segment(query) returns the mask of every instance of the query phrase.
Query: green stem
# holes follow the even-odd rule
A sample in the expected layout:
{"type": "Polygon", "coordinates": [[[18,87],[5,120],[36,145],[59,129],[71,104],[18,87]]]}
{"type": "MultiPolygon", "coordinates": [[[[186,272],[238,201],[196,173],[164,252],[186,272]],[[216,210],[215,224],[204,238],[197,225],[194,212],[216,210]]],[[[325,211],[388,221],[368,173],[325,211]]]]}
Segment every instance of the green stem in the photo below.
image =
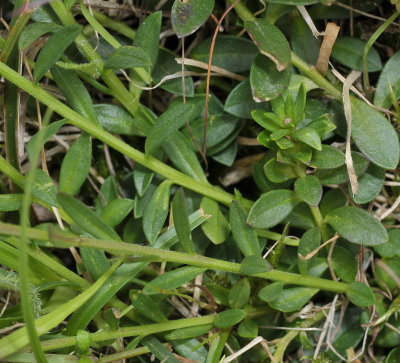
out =
{"type": "MultiPolygon", "coordinates": [[[[132,244],[121,242],[115,242],[82,237],[76,237],[72,235],[53,231],[45,231],[29,228],[26,235],[30,238],[45,241],[51,241],[55,246],[60,248],[77,247],[88,247],[106,251],[117,256],[149,256],[156,257],[157,261],[162,261],[173,262],[217,270],[240,274],[241,264],[216,259],[199,255],[194,255],[132,244]]],[[[348,285],[345,283],[328,280],[311,276],[302,276],[295,274],[277,270],[270,271],[255,274],[251,276],[283,282],[287,284],[306,286],[334,292],[343,293],[346,291],[348,285]]],[[[14,225],[0,222],[0,229],[3,234],[17,236],[21,235],[19,227],[14,225]]]]}
{"type": "Polygon", "coordinates": [[[94,18],[101,24],[105,27],[115,31],[119,33],[132,40],[136,36],[136,32],[128,26],[118,21],[116,21],[110,18],[106,15],[97,11],[93,10],[92,10],[94,18]]]}
{"type": "Polygon", "coordinates": [[[328,240],[330,238],[330,234],[328,228],[323,219],[322,215],[318,206],[312,207],[314,206],[309,206],[311,212],[318,227],[319,228],[324,242],[328,240]]]}

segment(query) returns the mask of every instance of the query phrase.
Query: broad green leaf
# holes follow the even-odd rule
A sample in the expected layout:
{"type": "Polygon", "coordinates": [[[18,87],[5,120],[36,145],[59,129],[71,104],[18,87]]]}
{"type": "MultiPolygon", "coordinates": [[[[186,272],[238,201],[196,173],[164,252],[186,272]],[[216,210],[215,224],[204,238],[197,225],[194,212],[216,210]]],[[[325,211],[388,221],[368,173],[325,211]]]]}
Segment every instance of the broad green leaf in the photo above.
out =
{"type": "MultiPolygon", "coordinates": [[[[249,40],[242,37],[227,35],[220,35],[216,38],[212,60],[212,64],[232,72],[244,72],[249,70],[254,59],[259,52],[254,43],[249,40]]],[[[194,48],[190,55],[192,59],[198,60],[208,64],[211,42],[211,38],[208,38],[194,48]]]]}
{"type": "Polygon", "coordinates": [[[397,348],[392,349],[388,355],[385,361],[385,363],[397,363],[399,362],[400,352],[400,347],[395,347],[397,348]]]}
{"type": "Polygon", "coordinates": [[[72,71],[67,70],[61,68],[57,66],[54,66],[50,69],[56,83],[67,100],[74,110],[87,119],[96,125],[100,125],[96,112],[93,105],[91,97],[89,93],[84,85],[77,75],[72,71]]]}
{"type": "Polygon", "coordinates": [[[386,243],[376,246],[374,246],[374,250],[382,257],[387,257],[400,256],[400,230],[396,229],[390,229],[388,233],[389,239],[386,243]]]}
{"type": "MultiPolygon", "coordinates": [[[[55,207],[59,207],[59,204],[57,200],[57,190],[49,175],[40,169],[35,169],[34,184],[32,190],[32,194],[37,198],[46,202],[55,207]]],[[[26,178],[23,179],[23,185],[26,182],[26,178]]]]}
{"type": "Polygon", "coordinates": [[[75,141],[67,152],[64,158],[60,168],[59,191],[73,195],[75,195],[78,191],[88,176],[91,164],[92,152],[92,147],[91,136],[85,132],[75,141]]]}
{"type": "Polygon", "coordinates": [[[165,338],[168,340],[185,339],[194,338],[202,335],[206,333],[212,329],[213,325],[209,324],[211,325],[202,325],[184,328],[174,330],[165,334],[165,338]]]}
{"type": "Polygon", "coordinates": [[[151,60],[149,55],[142,49],[138,47],[130,46],[121,46],[115,50],[107,60],[104,66],[107,69],[124,69],[138,67],[151,67],[151,60]]]}
{"type": "Polygon", "coordinates": [[[343,191],[338,188],[336,189],[332,189],[324,193],[323,196],[322,200],[319,207],[322,214],[323,215],[325,215],[331,211],[335,209],[343,206],[346,204],[347,198],[343,192],[343,191]]]}
{"type": "Polygon", "coordinates": [[[217,202],[207,197],[203,197],[201,203],[201,207],[205,215],[210,215],[210,218],[201,225],[201,229],[210,240],[215,244],[220,244],[224,242],[227,238],[230,232],[229,224],[226,218],[221,211],[219,207],[217,202]]]}
{"type": "Polygon", "coordinates": [[[258,336],[258,327],[257,323],[250,319],[246,319],[240,323],[238,329],[238,335],[243,338],[253,339],[254,338],[258,336]]]}
{"type": "Polygon", "coordinates": [[[39,23],[33,23],[26,26],[23,30],[18,40],[18,44],[19,50],[23,50],[33,43],[35,40],[39,39],[42,35],[62,29],[61,25],[54,23],[37,22],[39,23]]]}
{"type": "Polygon", "coordinates": [[[0,210],[1,212],[6,211],[14,211],[19,210],[22,205],[23,195],[24,194],[0,194],[0,210]]]}
{"type": "Polygon", "coordinates": [[[120,198],[122,199],[116,199],[107,204],[101,212],[100,216],[106,223],[112,227],[116,226],[123,221],[126,216],[132,211],[133,207],[134,201],[130,199],[120,198]]]}
{"type": "Polygon", "coordinates": [[[320,136],[316,130],[310,127],[304,127],[296,131],[293,135],[294,139],[302,142],[306,144],[319,151],[323,150],[322,149],[320,136]]]}
{"type": "Polygon", "coordinates": [[[309,274],[309,270],[312,265],[313,258],[308,258],[307,255],[312,252],[316,250],[320,245],[321,239],[321,234],[317,228],[311,228],[304,233],[301,238],[299,243],[298,250],[297,264],[300,272],[304,275],[309,274]],[[305,258],[307,257],[307,259],[304,259],[299,256],[300,255],[305,258]]]}
{"type": "Polygon", "coordinates": [[[218,313],[215,317],[214,324],[217,328],[221,328],[221,329],[230,327],[237,324],[238,323],[245,318],[246,314],[247,314],[244,310],[238,309],[230,309],[232,310],[228,310],[218,313]]]}
{"type": "Polygon", "coordinates": [[[150,244],[153,244],[156,240],[166,220],[168,214],[169,208],[169,201],[171,185],[172,184],[169,180],[164,180],[157,188],[149,201],[145,207],[143,215],[143,230],[150,244]]]}
{"type": "Polygon", "coordinates": [[[244,256],[257,255],[261,254],[260,247],[258,239],[256,232],[252,227],[248,225],[246,221],[247,215],[243,207],[236,201],[232,201],[229,212],[229,221],[234,239],[237,245],[242,252],[244,256]]]}
{"type": "Polygon", "coordinates": [[[211,13],[214,7],[214,0],[187,0],[185,1],[175,0],[171,10],[171,21],[173,29],[176,34],[179,38],[187,36],[193,33],[207,20],[211,13]]]}
{"type": "Polygon", "coordinates": [[[213,159],[218,162],[229,167],[231,167],[233,164],[235,162],[238,150],[238,145],[236,141],[237,140],[235,140],[223,150],[215,154],[213,152],[212,159],[213,159]]]}
{"type": "Polygon", "coordinates": [[[331,258],[332,266],[336,275],[342,280],[349,283],[353,282],[355,280],[358,268],[358,264],[356,259],[354,255],[347,249],[343,247],[339,246],[335,246],[333,250],[332,256],[331,258]]]}
{"type": "Polygon", "coordinates": [[[309,27],[300,14],[296,16],[292,16],[290,24],[290,40],[291,46],[295,54],[300,57],[309,64],[316,64],[318,58],[320,46],[318,40],[314,36],[311,31],[309,27]]]}
{"type": "Polygon", "coordinates": [[[179,188],[176,193],[173,200],[172,205],[173,218],[176,231],[180,242],[182,246],[186,253],[194,254],[194,245],[191,236],[190,224],[189,219],[184,192],[182,188],[179,188]]]}
{"type": "Polygon", "coordinates": [[[296,170],[292,166],[282,163],[278,162],[277,160],[273,158],[266,163],[263,169],[264,169],[265,174],[269,180],[275,183],[281,183],[286,181],[297,177],[296,170]]]}
{"type": "MultiPolygon", "coordinates": [[[[246,80],[238,84],[229,94],[227,98],[224,106],[224,110],[228,113],[234,116],[242,118],[251,119],[252,117],[251,113],[254,109],[262,107],[265,104],[259,105],[254,101],[252,97],[250,83],[248,78],[246,80]]],[[[265,110],[268,108],[264,106],[265,110]]]]}
{"type": "MultiPolygon", "coordinates": [[[[366,43],[358,38],[345,37],[341,37],[336,40],[332,49],[331,57],[340,63],[354,70],[363,71],[363,64],[362,57],[364,48],[366,43]]],[[[374,72],[378,71],[382,69],[382,65],[381,60],[379,54],[376,49],[372,47],[369,52],[367,58],[367,68],[369,72],[374,72]]]]}
{"type": "Polygon", "coordinates": [[[348,187],[349,193],[354,201],[359,204],[367,203],[373,200],[381,191],[384,184],[385,176],[385,170],[371,163],[368,168],[364,174],[358,179],[358,189],[356,194],[354,196],[351,192],[351,187],[348,182],[348,187]]]}
{"type": "Polygon", "coordinates": [[[70,216],[74,223],[84,230],[89,233],[94,237],[100,239],[116,241],[120,241],[119,235],[88,207],[81,202],[70,195],[65,193],[58,193],[57,197],[60,204],[66,213],[70,216]]]}
{"type": "Polygon", "coordinates": [[[274,190],[262,195],[254,204],[249,213],[247,221],[254,227],[267,229],[280,223],[284,218],[288,216],[293,209],[300,201],[294,192],[290,190],[274,190]]]}
{"type": "Polygon", "coordinates": [[[345,164],[345,155],[340,151],[336,149],[329,145],[322,145],[322,151],[313,150],[312,157],[310,164],[310,166],[314,167],[318,169],[330,169],[337,168],[345,164]]]}
{"type": "Polygon", "coordinates": [[[266,302],[270,302],[276,300],[281,294],[283,290],[284,284],[283,282],[276,282],[268,285],[261,289],[258,294],[258,297],[262,300],[266,302]]]}
{"type": "Polygon", "coordinates": [[[241,264],[240,269],[240,273],[246,275],[251,275],[268,271],[272,269],[272,265],[265,259],[261,256],[257,255],[252,255],[250,256],[245,256],[241,264]]]}
{"type": "Polygon", "coordinates": [[[134,167],[133,174],[133,179],[135,187],[136,190],[139,196],[139,197],[143,197],[148,188],[149,187],[154,176],[154,172],[148,169],[142,165],[137,163],[134,167]]]}
{"type": "Polygon", "coordinates": [[[309,175],[304,178],[296,180],[294,185],[296,194],[304,201],[310,205],[314,207],[318,205],[322,197],[322,186],[318,178],[313,175],[309,175]]]}
{"type": "Polygon", "coordinates": [[[389,84],[391,85],[397,100],[400,96],[400,75],[398,71],[400,64],[400,51],[398,51],[392,55],[385,65],[379,77],[374,96],[374,105],[381,107],[388,108],[392,105],[391,94],[389,84]]]}
{"type": "Polygon", "coordinates": [[[166,142],[168,138],[174,134],[185,122],[193,108],[193,105],[187,104],[179,104],[174,107],[170,108],[165,112],[156,120],[149,133],[145,143],[145,149],[146,155],[151,155],[160,147],[166,142]]]}
{"type": "Polygon", "coordinates": [[[204,268],[189,266],[184,267],[178,268],[167,272],[157,277],[151,281],[142,290],[144,294],[150,295],[159,293],[159,290],[172,290],[181,286],[187,283],[192,280],[199,275],[207,270],[204,268]]]}
{"type": "Polygon", "coordinates": [[[284,312],[290,312],[298,310],[312,298],[319,290],[312,288],[297,287],[291,288],[284,289],[277,299],[275,299],[269,302],[270,306],[275,309],[284,312]]]}
{"type": "Polygon", "coordinates": [[[360,282],[352,282],[349,286],[346,291],[346,295],[351,302],[356,305],[360,307],[367,307],[373,305],[375,302],[375,297],[371,289],[366,285],[360,282]]]}
{"type": "Polygon", "coordinates": [[[378,111],[374,109],[362,101],[354,98],[352,101],[352,137],[359,149],[363,153],[375,164],[386,169],[395,169],[399,161],[399,140],[396,131],[387,119],[378,111]]]}
{"type": "Polygon", "coordinates": [[[311,121],[307,126],[316,130],[321,139],[322,139],[326,136],[332,131],[336,129],[336,125],[333,121],[333,115],[328,113],[321,115],[311,121]]]}
{"type": "Polygon", "coordinates": [[[325,217],[325,222],[331,225],[338,234],[352,243],[369,246],[377,245],[385,243],[388,239],[388,235],[385,229],[379,221],[363,210],[352,206],[338,208],[332,211],[325,217]]]}
{"type": "Polygon", "coordinates": [[[286,38],[278,28],[265,19],[259,19],[252,21],[245,21],[244,25],[251,38],[262,53],[275,63],[278,71],[281,71],[287,68],[290,63],[291,57],[291,51],[290,46],[286,38]]]}
{"type": "Polygon", "coordinates": [[[247,278],[243,278],[234,285],[231,289],[228,296],[229,306],[233,309],[239,309],[244,308],[247,304],[249,300],[251,291],[251,287],[249,282],[247,278]]]}
{"type": "Polygon", "coordinates": [[[69,25],[55,32],[47,41],[40,52],[37,58],[33,76],[34,78],[34,82],[38,83],[45,74],[60,58],[64,52],[75,39],[81,31],[81,27],[78,25],[69,25]]]}
{"type": "Polygon", "coordinates": [[[250,81],[253,98],[256,102],[268,101],[277,97],[287,89],[290,81],[291,73],[287,68],[280,72],[276,68],[275,63],[260,53],[255,59],[251,67],[250,74],[250,81]]]}

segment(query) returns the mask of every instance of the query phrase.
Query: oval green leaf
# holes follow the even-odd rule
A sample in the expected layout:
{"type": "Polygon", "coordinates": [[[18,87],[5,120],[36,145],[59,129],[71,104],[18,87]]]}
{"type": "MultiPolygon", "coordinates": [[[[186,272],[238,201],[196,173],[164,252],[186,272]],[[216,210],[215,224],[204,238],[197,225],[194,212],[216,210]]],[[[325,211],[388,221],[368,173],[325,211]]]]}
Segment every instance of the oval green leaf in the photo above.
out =
{"type": "Polygon", "coordinates": [[[250,284],[247,278],[243,278],[233,286],[229,293],[228,298],[229,306],[233,309],[240,309],[245,307],[249,301],[251,289],[250,284]]]}
{"type": "Polygon", "coordinates": [[[351,302],[356,305],[360,307],[367,307],[373,305],[375,302],[375,297],[371,289],[366,285],[360,282],[352,282],[346,290],[346,295],[351,302]]]}
{"type": "Polygon", "coordinates": [[[277,299],[281,294],[283,290],[284,284],[283,282],[276,282],[268,285],[261,289],[258,294],[258,297],[262,300],[266,302],[270,302],[277,299]]]}
{"type": "Polygon", "coordinates": [[[308,301],[320,290],[312,288],[294,287],[296,288],[292,288],[284,289],[277,299],[275,299],[269,302],[270,306],[275,309],[284,312],[290,312],[298,310],[304,306],[308,301]]]}
{"type": "Polygon", "coordinates": [[[227,310],[217,314],[215,317],[214,324],[217,328],[227,328],[237,324],[238,323],[245,318],[246,314],[247,313],[243,310],[239,309],[230,309],[232,310],[227,310]]]}
{"type": "Polygon", "coordinates": [[[101,212],[100,216],[106,223],[112,227],[116,226],[123,221],[126,216],[132,211],[133,207],[134,201],[130,199],[120,198],[122,199],[116,199],[107,204],[101,212]]]}
{"type": "Polygon", "coordinates": [[[201,208],[205,215],[210,215],[210,217],[200,226],[205,235],[215,244],[220,244],[224,242],[227,238],[230,232],[229,224],[226,218],[221,211],[219,207],[217,202],[207,197],[203,197],[201,204],[201,208]]]}
{"type": "Polygon", "coordinates": [[[151,66],[151,60],[149,55],[142,49],[138,47],[130,46],[122,46],[116,49],[115,49],[104,65],[105,69],[124,69],[138,67],[147,67],[151,66]]]}
{"type": "Polygon", "coordinates": [[[304,178],[296,180],[294,185],[296,194],[304,201],[308,204],[314,207],[318,205],[322,197],[322,186],[318,178],[313,175],[309,175],[304,178]]]}

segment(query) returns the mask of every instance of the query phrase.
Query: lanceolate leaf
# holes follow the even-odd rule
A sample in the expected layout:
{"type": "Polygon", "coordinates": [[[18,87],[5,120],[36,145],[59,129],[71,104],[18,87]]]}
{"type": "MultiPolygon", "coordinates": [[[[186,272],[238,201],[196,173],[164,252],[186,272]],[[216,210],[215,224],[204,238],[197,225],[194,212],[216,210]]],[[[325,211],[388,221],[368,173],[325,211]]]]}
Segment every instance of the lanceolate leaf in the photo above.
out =
{"type": "Polygon", "coordinates": [[[110,69],[122,69],[138,67],[147,67],[151,66],[151,60],[149,55],[142,49],[137,47],[131,46],[121,46],[114,51],[108,59],[105,64],[105,68],[110,69]]]}
{"type": "Polygon", "coordinates": [[[121,223],[126,216],[132,211],[134,202],[133,200],[124,198],[119,198],[121,199],[116,199],[107,204],[101,212],[100,216],[106,223],[112,227],[114,227],[121,223]]]}
{"type": "Polygon", "coordinates": [[[43,35],[47,33],[56,31],[62,29],[62,26],[54,23],[42,22],[33,23],[26,26],[23,30],[18,40],[18,44],[19,50],[23,50],[43,35]]]}
{"type": "Polygon", "coordinates": [[[6,211],[12,211],[19,210],[22,205],[23,194],[1,194],[0,197],[0,210],[1,212],[6,211]]]}
{"type": "Polygon", "coordinates": [[[203,196],[201,203],[201,207],[203,211],[206,215],[210,215],[211,217],[201,225],[201,229],[210,240],[215,244],[220,244],[224,242],[229,235],[230,229],[228,222],[226,218],[221,211],[219,207],[217,202],[213,200],[203,196]]]}
{"type": "MultiPolygon", "coordinates": [[[[36,169],[35,171],[34,184],[32,190],[32,194],[39,199],[44,201],[48,203],[53,206],[58,207],[59,205],[57,199],[57,190],[49,175],[40,169],[36,169]]],[[[25,183],[25,179],[24,181],[23,183],[25,183]]]]}

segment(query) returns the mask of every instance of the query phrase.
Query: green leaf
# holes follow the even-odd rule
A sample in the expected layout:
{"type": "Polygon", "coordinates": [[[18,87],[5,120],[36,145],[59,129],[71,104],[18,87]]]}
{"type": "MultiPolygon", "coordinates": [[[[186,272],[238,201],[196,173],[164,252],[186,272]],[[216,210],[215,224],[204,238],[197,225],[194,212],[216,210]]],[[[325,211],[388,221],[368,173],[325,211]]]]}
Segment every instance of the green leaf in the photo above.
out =
{"type": "Polygon", "coordinates": [[[80,248],[80,254],[82,258],[83,263],[91,277],[95,281],[103,275],[107,270],[110,266],[110,264],[106,257],[102,251],[89,248],[80,248]]]}
{"type": "Polygon", "coordinates": [[[342,280],[349,283],[353,282],[355,280],[358,268],[358,264],[356,259],[354,255],[347,249],[343,247],[339,246],[335,246],[333,250],[332,256],[331,258],[332,266],[336,275],[342,280]]]}
{"type": "Polygon", "coordinates": [[[284,289],[277,299],[275,299],[269,302],[270,306],[275,309],[284,312],[290,312],[298,310],[302,308],[304,304],[305,304],[320,290],[312,288],[294,287],[296,288],[290,288],[284,289]]]}
{"type": "Polygon", "coordinates": [[[150,244],[153,244],[156,240],[166,220],[168,214],[169,208],[169,202],[170,192],[172,181],[166,180],[160,184],[145,207],[143,215],[143,229],[144,233],[150,244]]]}
{"type": "Polygon", "coordinates": [[[84,230],[89,233],[94,237],[100,239],[116,241],[120,241],[118,234],[99,217],[88,207],[81,202],[74,198],[70,195],[65,193],[58,193],[57,197],[60,204],[66,213],[70,216],[74,223],[84,230]]]}
{"type": "Polygon", "coordinates": [[[325,222],[331,225],[338,234],[352,243],[368,246],[378,245],[384,243],[388,240],[388,235],[385,229],[379,221],[363,210],[352,206],[338,208],[332,211],[325,217],[325,222]]]}
{"type": "Polygon", "coordinates": [[[336,189],[332,189],[324,193],[322,200],[319,207],[322,214],[323,215],[325,215],[331,211],[337,208],[341,207],[345,205],[347,201],[347,197],[344,195],[343,191],[338,188],[336,189]]]}
{"type": "Polygon", "coordinates": [[[151,281],[142,290],[144,294],[150,295],[159,293],[159,290],[172,290],[181,286],[187,283],[192,280],[199,275],[207,270],[204,268],[190,266],[186,266],[173,270],[169,271],[157,277],[151,281]],[[152,288],[155,287],[156,289],[152,288]]]}
{"type": "Polygon", "coordinates": [[[385,289],[389,288],[391,291],[395,291],[398,287],[398,280],[400,276],[400,259],[398,255],[391,257],[386,257],[378,261],[375,267],[375,271],[377,278],[377,283],[385,289]]]}
{"type": "Polygon", "coordinates": [[[112,227],[114,227],[121,223],[132,210],[133,208],[134,201],[130,199],[120,198],[122,199],[116,199],[107,204],[103,210],[101,211],[100,216],[106,223],[112,227]]]}
{"type": "Polygon", "coordinates": [[[366,155],[374,164],[386,169],[394,169],[398,166],[400,152],[399,145],[399,140],[396,131],[387,119],[378,111],[374,109],[361,100],[356,99],[352,99],[352,137],[360,151],[366,155]]]}
{"type": "Polygon", "coordinates": [[[306,257],[310,253],[316,250],[320,246],[321,238],[321,234],[317,228],[311,228],[304,233],[301,238],[299,243],[298,250],[297,264],[300,272],[304,275],[307,275],[312,264],[312,258],[306,259],[307,260],[302,259],[299,255],[306,257]]]}
{"type": "Polygon", "coordinates": [[[294,185],[296,194],[304,201],[308,204],[314,207],[318,205],[322,197],[322,187],[320,182],[318,178],[313,175],[309,175],[304,178],[296,180],[294,185]]]}
{"type": "Polygon", "coordinates": [[[23,50],[33,43],[34,41],[38,39],[43,35],[50,32],[54,32],[63,28],[61,25],[54,23],[40,22],[36,22],[38,23],[33,23],[26,26],[23,30],[18,40],[18,44],[19,50],[23,50]]]}
{"type": "Polygon", "coordinates": [[[288,216],[293,209],[300,201],[294,192],[290,190],[274,190],[262,195],[255,203],[251,209],[248,217],[247,222],[256,228],[262,228],[267,229],[280,223],[284,218],[288,216]]]}
{"type": "Polygon", "coordinates": [[[69,25],[55,32],[47,41],[40,52],[38,56],[36,61],[36,65],[34,71],[34,82],[38,83],[45,74],[60,58],[64,52],[80,33],[81,29],[80,25],[69,25]]]}
{"type": "Polygon", "coordinates": [[[220,244],[224,242],[227,238],[230,232],[229,224],[226,218],[221,211],[219,207],[217,202],[207,197],[203,197],[201,203],[201,207],[205,215],[210,215],[211,217],[200,226],[205,235],[215,244],[220,244]]]}
{"type": "MultiPolygon", "coordinates": [[[[219,35],[216,39],[213,53],[212,62],[213,65],[223,68],[231,72],[245,72],[249,70],[253,61],[259,52],[257,48],[252,41],[244,38],[230,35],[219,35]]],[[[192,59],[198,60],[208,64],[211,42],[212,38],[208,38],[194,48],[190,55],[192,59]]]]}
{"type": "Polygon", "coordinates": [[[169,362],[170,363],[178,363],[180,362],[169,349],[162,344],[155,336],[150,335],[145,337],[141,340],[141,344],[148,348],[151,353],[160,361],[165,360],[169,362]]]}
{"type": "Polygon", "coordinates": [[[185,122],[189,116],[190,113],[193,109],[193,105],[187,104],[179,104],[174,107],[170,108],[165,112],[156,120],[149,133],[145,143],[145,149],[146,155],[151,155],[160,147],[166,142],[168,138],[174,134],[185,122]]]}
{"type": "Polygon", "coordinates": [[[67,152],[64,158],[60,168],[59,191],[73,195],[75,195],[78,191],[88,176],[91,165],[92,151],[91,135],[84,133],[75,141],[67,152]]]}
{"type": "Polygon", "coordinates": [[[281,71],[287,68],[290,63],[291,57],[291,51],[290,46],[286,38],[280,30],[274,25],[264,19],[258,19],[253,21],[245,21],[244,26],[252,39],[261,52],[275,63],[278,71],[281,71]]]}
{"type": "Polygon", "coordinates": [[[0,212],[7,211],[15,211],[20,209],[22,205],[23,195],[24,194],[0,194],[0,212]]]}
{"type": "Polygon", "coordinates": [[[396,229],[390,229],[388,233],[389,239],[386,243],[380,245],[374,246],[374,250],[382,257],[387,257],[400,256],[400,230],[396,229]]]}
{"type": "Polygon", "coordinates": [[[105,69],[124,69],[138,67],[151,67],[151,60],[149,55],[142,49],[137,47],[131,46],[121,46],[115,50],[107,60],[104,66],[105,69]]]}
{"type": "Polygon", "coordinates": [[[400,96],[400,75],[398,71],[400,64],[400,51],[398,51],[392,55],[385,65],[379,77],[374,96],[374,105],[385,108],[389,108],[392,103],[389,82],[392,87],[397,100],[400,96]]]}
{"type": "Polygon", "coordinates": [[[243,338],[253,339],[254,338],[258,336],[258,325],[253,320],[249,319],[245,319],[245,320],[241,322],[238,328],[238,335],[243,338]]]}
{"type": "Polygon", "coordinates": [[[234,285],[231,289],[228,296],[229,306],[233,309],[240,309],[245,307],[249,301],[251,290],[250,284],[247,278],[243,278],[234,285]]]}
{"type": "Polygon", "coordinates": [[[351,187],[348,182],[348,187],[349,193],[354,201],[359,204],[367,203],[373,200],[381,191],[384,184],[385,176],[385,170],[371,163],[368,168],[364,174],[358,179],[358,189],[356,194],[354,196],[351,192],[351,187]]]}
{"type": "Polygon", "coordinates": [[[373,305],[375,302],[375,297],[373,293],[369,287],[362,283],[355,281],[357,282],[352,282],[346,290],[346,295],[351,302],[356,305],[360,307],[367,307],[373,305]]]}
{"type": "Polygon", "coordinates": [[[172,205],[173,218],[176,231],[180,242],[182,246],[186,253],[194,254],[194,245],[191,236],[190,224],[189,219],[184,192],[182,188],[179,188],[176,193],[173,200],[172,205]]]}
{"type": "Polygon", "coordinates": [[[399,362],[400,352],[400,347],[395,347],[397,348],[392,349],[388,355],[385,361],[385,363],[397,363],[399,362]]]}
{"type": "Polygon", "coordinates": [[[276,282],[268,285],[261,289],[258,294],[258,297],[262,300],[266,302],[270,302],[276,300],[281,294],[283,290],[284,284],[283,282],[276,282]]]}
{"type": "Polygon", "coordinates": [[[173,340],[188,339],[197,337],[202,335],[206,333],[212,329],[214,325],[208,324],[210,325],[202,325],[184,328],[174,330],[165,334],[165,338],[168,340],[173,340]]]}
{"type": "Polygon", "coordinates": [[[250,256],[245,256],[241,264],[240,269],[240,273],[246,275],[251,275],[261,273],[268,271],[272,269],[272,265],[265,259],[262,257],[258,255],[254,255],[250,256]]]}
{"type": "MultiPolygon", "coordinates": [[[[32,190],[32,194],[37,198],[46,202],[55,207],[59,207],[59,204],[57,200],[57,190],[49,175],[40,169],[35,169],[34,184],[32,190]]],[[[24,186],[26,182],[26,176],[23,181],[24,186]]]]}
{"type": "Polygon", "coordinates": [[[139,197],[143,197],[151,183],[152,180],[154,176],[154,172],[148,169],[142,165],[140,164],[136,164],[133,171],[133,179],[135,187],[136,190],[139,196],[139,197]]]}
{"type": "Polygon", "coordinates": [[[317,132],[321,139],[322,139],[326,136],[332,131],[336,129],[336,125],[333,121],[333,115],[328,113],[321,115],[316,118],[310,122],[307,126],[312,128],[317,131],[317,132]]]}
{"type": "Polygon", "coordinates": [[[290,82],[291,72],[287,68],[280,72],[275,68],[275,63],[260,53],[255,59],[251,67],[250,74],[250,81],[253,98],[256,102],[268,101],[277,97],[286,90],[290,82]]]}
{"type": "Polygon", "coordinates": [[[232,310],[228,310],[218,313],[215,317],[214,324],[217,328],[221,328],[221,329],[230,327],[237,324],[238,323],[242,320],[244,319],[247,314],[244,310],[238,309],[230,309],[232,310]]]}
{"type": "Polygon", "coordinates": [[[214,7],[214,0],[187,0],[185,1],[175,0],[171,10],[171,21],[173,29],[176,34],[179,38],[187,36],[193,33],[207,20],[211,13],[214,7]]]}
{"type": "Polygon", "coordinates": [[[313,150],[312,157],[310,164],[310,166],[320,169],[330,169],[337,168],[345,164],[345,155],[340,151],[333,147],[329,145],[322,145],[322,151],[313,150]]]}
{"type": "MultiPolygon", "coordinates": [[[[340,63],[354,70],[363,71],[363,66],[362,57],[364,49],[366,43],[358,38],[345,37],[341,37],[336,40],[332,49],[331,57],[340,63]]],[[[379,54],[376,49],[372,47],[369,52],[367,58],[367,67],[369,72],[374,72],[378,71],[382,69],[382,65],[381,60],[379,54]]]]}
{"type": "MultiPolygon", "coordinates": [[[[164,322],[168,321],[165,315],[161,310],[158,302],[152,297],[142,293],[140,293],[134,300],[131,296],[132,304],[138,313],[151,320],[155,322],[164,322]]],[[[141,263],[142,267],[143,269],[143,265],[141,263]]]]}
{"type": "Polygon", "coordinates": [[[233,201],[230,206],[229,215],[229,222],[231,227],[234,240],[239,248],[245,256],[256,255],[260,255],[260,247],[257,235],[255,230],[250,226],[246,223],[247,215],[243,207],[237,201],[233,201]]]}
{"type": "Polygon", "coordinates": [[[280,183],[297,177],[296,170],[292,166],[282,163],[278,162],[274,157],[265,164],[264,169],[265,174],[269,180],[275,183],[280,183]]]}
{"type": "Polygon", "coordinates": [[[320,45],[318,41],[314,36],[308,25],[300,14],[296,16],[292,16],[290,26],[290,42],[294,53],[300,57],[309,64],[316,64],[319,54],[320,45]]]}
{"type": "Polygon", "coordinates": [[[314,128],[308,127],[304,127],[296,131],[293,135],[294,139],[302,142],[306,144],[319,151],[321,151],[322,150],[321,141],[320,137],[318,133],[314,128]]]}

